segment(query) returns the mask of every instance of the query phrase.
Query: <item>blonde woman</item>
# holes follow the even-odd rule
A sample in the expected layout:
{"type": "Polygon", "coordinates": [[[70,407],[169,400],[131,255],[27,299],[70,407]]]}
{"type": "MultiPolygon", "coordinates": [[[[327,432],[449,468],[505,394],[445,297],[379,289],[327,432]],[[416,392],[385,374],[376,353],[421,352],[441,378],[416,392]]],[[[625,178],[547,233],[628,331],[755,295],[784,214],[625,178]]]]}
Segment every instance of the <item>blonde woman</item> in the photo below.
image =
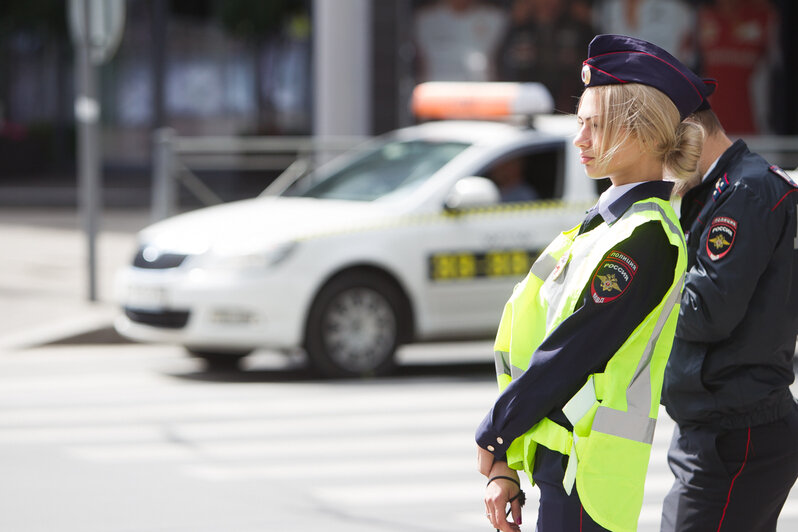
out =
{"type": "Polygon", "coordinates": [[[683,120],[701,105],[705,84],[667,52],[646,41],[618,35],[599,35],[591,42],[581,76],[586,87],[577,110],[578,132],[575,141],[588,178],[608,178],[611,184],[580,225],[559,235],[544,251],[512,295],[505,308],[495,342],[496,362],[501,394],[477,431],[478,468],[488,479],[485,496],[486,513],[491,524],[502,531],[519,530],[523,499],[517,471],[523,469],[540,490],[537,532],[636,531],[666,361],[671,348],[686,264],[685,238],[669,201],[674,180],[690,178],[697,170],[703,136],[701,126],[683,120]]]}

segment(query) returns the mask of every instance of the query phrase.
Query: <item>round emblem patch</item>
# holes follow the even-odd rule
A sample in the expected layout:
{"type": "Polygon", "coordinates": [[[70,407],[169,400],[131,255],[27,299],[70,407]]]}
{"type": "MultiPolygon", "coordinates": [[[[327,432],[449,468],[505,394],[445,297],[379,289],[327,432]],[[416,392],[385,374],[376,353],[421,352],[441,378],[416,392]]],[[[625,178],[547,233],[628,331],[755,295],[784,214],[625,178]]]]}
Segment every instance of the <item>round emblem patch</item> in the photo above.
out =
{"type": "Polygon", "coordinates": [[[623,253],[616,251],[612,251],[606,256],[597,269],[591,282],[591,294],[594,302],[601,304],[613,301],[622,295],[627,289],[636,273],[638,267],[635,261],[623,253]]]}
{"type": "Polygon", "coordinates": [[[585,64],[582,68],[581,73],[581,78],[583,82],[586,86],[590,84],[591,78],[591,70],[589,66],[590,65],[585,64]]]}
{"type": "Polygon", "coordinates": [[[711,222],[707,238],[706,249],[709,258],[713,261],[719,260],[729,253],[733,245],[735,239],[737,228],[737,222],[729,217],[716,217],[711,222]]]}

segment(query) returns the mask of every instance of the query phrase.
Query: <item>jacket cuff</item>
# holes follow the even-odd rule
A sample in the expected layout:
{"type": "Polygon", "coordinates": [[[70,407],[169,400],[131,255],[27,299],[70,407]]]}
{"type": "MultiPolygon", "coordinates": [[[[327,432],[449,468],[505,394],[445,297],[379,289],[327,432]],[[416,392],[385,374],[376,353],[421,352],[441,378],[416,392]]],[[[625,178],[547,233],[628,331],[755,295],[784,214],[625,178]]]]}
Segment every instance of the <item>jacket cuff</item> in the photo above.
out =
{"type": "Polygon", "coordinates": [[[478,446],[492,453],[497,460],[506,461],[506,452],[511,442],[506,440],[499,432],[495,430],[492,424],[492,411],[483,420],[477,429],[476,434],[476,442],[478,446]]]}

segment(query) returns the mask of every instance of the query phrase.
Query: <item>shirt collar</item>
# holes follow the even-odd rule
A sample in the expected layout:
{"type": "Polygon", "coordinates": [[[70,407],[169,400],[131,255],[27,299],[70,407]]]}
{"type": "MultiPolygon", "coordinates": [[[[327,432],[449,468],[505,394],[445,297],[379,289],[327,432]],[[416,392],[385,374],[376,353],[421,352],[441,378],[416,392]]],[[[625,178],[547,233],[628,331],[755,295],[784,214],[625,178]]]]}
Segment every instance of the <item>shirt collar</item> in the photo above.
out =
{"type": "Polygon", "coordinates": [[[710,176],[720,160],[720,155],[712,164],[702,178],[702,183],[707,181],[709,177],[710,176]]]}
{"type": "Polygon", "coordinates": [[[702,183],[713,180],[721,174],[726,168],[730,162],[742,156],[748,149],[746,144],[742,139],[738,139],[728,148],[727,148],[713,164],[702,179],[702,183]]]}
{"type": "Polygon", "coordinates": [[[655,197],[668,201],[675,183],[658,179],[657,181],[646,181],[616,186],[612,186],[601,195],[598,202],[598,211],[606,223],[612,224],[635,202],[651,197],[655,197]]]}

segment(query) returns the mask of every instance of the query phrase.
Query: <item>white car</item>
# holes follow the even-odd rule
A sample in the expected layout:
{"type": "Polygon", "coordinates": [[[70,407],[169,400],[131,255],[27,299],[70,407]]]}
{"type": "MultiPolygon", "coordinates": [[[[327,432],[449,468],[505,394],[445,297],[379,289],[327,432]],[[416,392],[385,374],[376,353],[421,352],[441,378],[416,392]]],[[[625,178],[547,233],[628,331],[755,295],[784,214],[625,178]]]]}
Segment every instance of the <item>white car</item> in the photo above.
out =
{"type": "Polygon", "coordinates": [[[437,121],[397,130],[333,161],[276,195],[268,189],[260,197],[201,209],[159,222],[141,231],[136,259],[116,279],[116,294],[123,311],[114,325],[120,334],[132,340],[178,344],[212,363],[235,362],[258,347],[281,351],[305,350],[313,367],[323,375],[335,377],[378,375],[392,371],[396,346],[408,342],[492,337],[512,287],[525,275],[538,253],[561,231],[578,224],[597,195],[595,184],[585,176],[571,145],[572,117],[561,117],[543,130],[492,121],[437,121]],[[524,195],[505,197],[495,183],[518,170],[527,184],[524,195]]]}

